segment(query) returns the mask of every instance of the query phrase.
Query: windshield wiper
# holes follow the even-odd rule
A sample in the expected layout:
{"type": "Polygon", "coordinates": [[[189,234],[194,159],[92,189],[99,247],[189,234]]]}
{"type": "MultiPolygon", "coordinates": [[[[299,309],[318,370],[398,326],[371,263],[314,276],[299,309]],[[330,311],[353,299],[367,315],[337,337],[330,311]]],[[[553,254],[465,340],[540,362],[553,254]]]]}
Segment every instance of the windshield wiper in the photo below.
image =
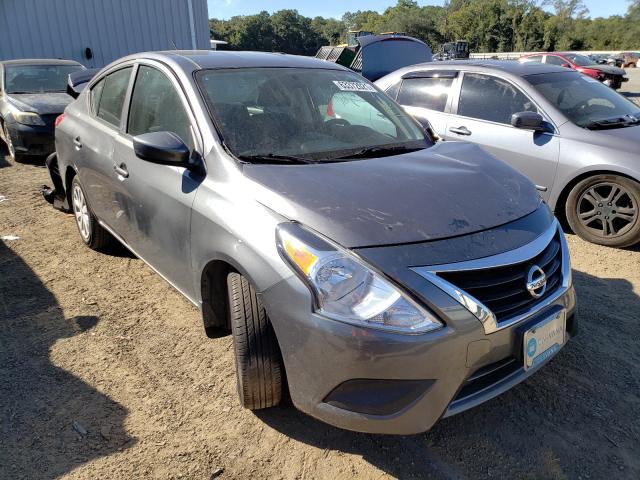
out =
{"type": "Polygon", "coordinates": [[[619,116],[603,119],[595,120],[591,121],[585,125],[585,128],[592,130],[597,130],[614,128],[623,127],[634,125],[640,123],[640,115],[636,116],[628,115],[619,116]]]}
{"type": "Polygon", "coordinates": [[[247,155],[238,155],[237,157],[241,160],[253,163],[279,163],[302,164],[311,164],[315,162],[306,158],[290,155],[283,155],[268,153],[269,154],[247,155]]]}
{"type": "Polygon", "coordinates": [[[425,146],[412,146],[402,145],[390,146],[375,146],[364,148],[353,153],[333,159],[341,159],[364,158],[371,157],[377,157],[411,152],[428,148],[425,146]]]}

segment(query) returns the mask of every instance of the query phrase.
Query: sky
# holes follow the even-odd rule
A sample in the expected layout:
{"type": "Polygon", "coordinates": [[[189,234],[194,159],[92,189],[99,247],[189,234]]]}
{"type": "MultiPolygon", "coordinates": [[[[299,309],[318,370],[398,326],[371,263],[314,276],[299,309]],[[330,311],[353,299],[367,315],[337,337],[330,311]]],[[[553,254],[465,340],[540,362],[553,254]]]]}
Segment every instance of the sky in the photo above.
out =
{"type": "MultiPolygon", "coordinates": [[[[245,15],[256,14],[263,10],[271,12],[283,9],[297,9],[300,14],[310,17],[321,16],[326,17],[341,18],[346,11],[369,10],[375,10],[382,12],[388,7],[396,4],[396,0],[318,0],[313,1],[295,0],[273,0],[269,1],[253,0],[208,0],[209,17],[227,19],[235,15],[245,15]]],[[[591,17],[604,17],[617,14],[622,15],[626,12],[628,5],[627,0],[583,0],[589,9],[591,17]]],[[[442,5],[445,0],[418,0],[419,5],[442,5]]]]}

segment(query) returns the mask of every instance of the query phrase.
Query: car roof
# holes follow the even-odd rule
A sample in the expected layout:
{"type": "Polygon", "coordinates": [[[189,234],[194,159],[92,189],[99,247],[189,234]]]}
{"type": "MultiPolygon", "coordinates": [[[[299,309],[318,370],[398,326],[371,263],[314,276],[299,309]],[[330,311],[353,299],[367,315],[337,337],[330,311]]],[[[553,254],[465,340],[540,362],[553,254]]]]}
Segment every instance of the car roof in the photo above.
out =
{"type": "Polygon", "coordinates": [[[58,59],[15,59],[13,60],[8,60],[0,61],[0,65],[78,65],[82,66],[80,63],[72,60],[58,59]]]}
{"type": "Polygon", "coordinates": [[[507,60],[477,60],[471,59],[469,60],[457,60],[438,62],[432,62],[415,65],[401,69],[403,73],[425,69],[424,67],[429,67],[428,69],[446,70],[447,66],[460,67],[464,70],[470,68],[479,67],[496,70],[509,73],[518,76],[525,76],[538,74],[564,72],[569,72],[566,68],[549,64],[531,63],[522,63],[517,61],[507,60]]]}
{"type": "Polygon", "coordinates": [[[128,56],[117,61],[141,59],[147,59],[172,62],[180,65],[186,69],[190,66],[191,70],[209,69],[230,68],[273,67],[311,68],[341,70],[348,70],[340,65],[311,57],[293,55],[278,53],[246,51],[176,50],[154,52],[144,52],[128,56]]]}

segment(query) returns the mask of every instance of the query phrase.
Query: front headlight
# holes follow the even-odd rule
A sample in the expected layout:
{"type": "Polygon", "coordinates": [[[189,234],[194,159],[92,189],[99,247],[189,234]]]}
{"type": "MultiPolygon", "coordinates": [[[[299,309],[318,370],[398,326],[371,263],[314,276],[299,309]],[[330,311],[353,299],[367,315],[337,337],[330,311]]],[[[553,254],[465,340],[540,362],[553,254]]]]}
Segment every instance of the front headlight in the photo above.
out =
{"type": "Polygon", "coordinates": [[[45,126],[45,123],[39,115],[33,112],[15,112],[13,115],[16,121],[21,124],[35,126],[45,126]]]}
{"type": "Polygon", "coordinates": [[[278,226],[276,237],[280,254],[309,287],[315,297],[315,311],[328,318],[360,326],[408,334],[424,333],[441,328],[443,324],[431,314],[418,305],[380,274],[374,271],[352,253],[326,240],[294,223],[285,223],[278,226]]]}

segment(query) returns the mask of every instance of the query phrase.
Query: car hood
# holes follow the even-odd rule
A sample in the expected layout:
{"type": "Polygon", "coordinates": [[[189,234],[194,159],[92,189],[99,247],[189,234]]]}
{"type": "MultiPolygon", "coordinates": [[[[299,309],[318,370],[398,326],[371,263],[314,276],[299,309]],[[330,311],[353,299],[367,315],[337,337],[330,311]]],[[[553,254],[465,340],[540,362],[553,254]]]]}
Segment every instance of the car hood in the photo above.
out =
{"type": "Polygon", "coordinates": [[[395,156],[354,161],[308,165],[245,165],[244,174],[260,186],[256,190],[256,200],[289,219],[304,224],[349,248],[420,242],[468,234],[505,224],[533,212],[540,204],[540,198],[531,182],[506,164],[474,145],[460,142],[443,142],[429,149],[395,156]]]}
{"type": "Polygon", "coordinates": [[[25,111],[34,112],[41,115],[52,114],[59,114],[63,112],[66,107],[74,99],[66,93],[58,92],[53,93],[16,94],[8,94],[9,101],[20,110],[25,111]]]}
{"type": "Polygon", "coordinates": [[[623,75],[626,73],[623,69],[613,66],[609,65],[597,64],[593,64],[583,68],[585,68],[602,71],[607,74],[614,75],[623,75]]]}
{"type": "Polygon", "coordinates": [[[640,151],[640,125],[629,126],[629,127],[600,130],[593,130],[589,132],[591,142],[604,146],[614,148],[636,154],[640,151]]]}

